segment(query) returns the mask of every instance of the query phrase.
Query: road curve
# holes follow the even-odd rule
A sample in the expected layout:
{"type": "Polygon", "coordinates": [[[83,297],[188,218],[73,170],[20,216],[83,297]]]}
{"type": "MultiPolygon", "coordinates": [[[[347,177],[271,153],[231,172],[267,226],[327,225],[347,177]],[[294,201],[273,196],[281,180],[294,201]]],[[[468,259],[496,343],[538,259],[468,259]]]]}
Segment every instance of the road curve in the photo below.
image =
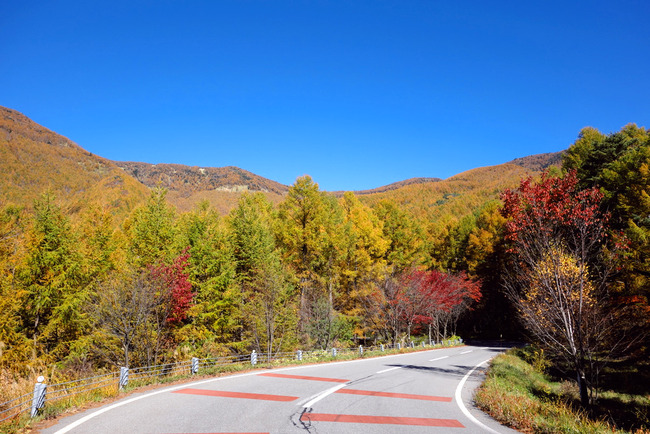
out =
{"type": "Polygon", "coordinates": [[[131,395],[112,404],[61,419],[57,424],[41,431],[48,434],[81,433],[336,433],[432,433],[436,432],[481,433],[503,433],[516,432],[502,426],[471,405],[473,391],[479,384],[488,361],[503,349],[486,347],[463,346],[358,360],[272,369],[264,369],[223,377],[213,378],[131,395]]]}

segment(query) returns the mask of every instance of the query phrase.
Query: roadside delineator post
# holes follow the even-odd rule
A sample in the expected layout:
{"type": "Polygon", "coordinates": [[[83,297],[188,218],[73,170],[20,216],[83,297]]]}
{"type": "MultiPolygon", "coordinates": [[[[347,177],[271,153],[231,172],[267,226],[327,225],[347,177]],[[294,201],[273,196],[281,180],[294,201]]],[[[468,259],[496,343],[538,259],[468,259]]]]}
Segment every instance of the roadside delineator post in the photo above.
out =
{"type": "Polygon", "coordinates": [[[381,350],[383,353],[385,350],[384,344],[380,344],[381,350]]]}
{"type": "Polygon", "coordinates": [[[336,348],[332,348],[332,357],[334,357],[334,359],[337,355],[337,350],[336,348]]]}
{"type": "Polygon", "coordinates": [[[191,360],[191,374],[195,375],[198,373],[199,367],[199,360],[197,357],[193,357],[191,360]]]}
{"type": "Polygon", "coordinates": [[[251,363],[254,367],[257,363],[257,359],[258,355],[257,356],[256,350],[253,350],[251,354],[251,363]]]}
{"type": "Polygon", "coordinates": [[[44,382],[45,378],[42,376],[37,377],[37,383],[35,384],[34,389],[31,410],[31,416],[32,418],[36,416],[41,408],[44,406],[45,402],[47,386],[44,382]]]}
{"type": "Polygon", "coordinates": [[[127,387],[128,383],[129,375],[129,368],[127,367],[121,367],[120,369],[119,386],[119,390],[123,390],[127,387]]]}
{"type": "Polygon", "coordinates": [[[363,347],[361,344],[359,347],[359,352],[360,356],[363,356],[363,351],[364,353],[363,347]]]}

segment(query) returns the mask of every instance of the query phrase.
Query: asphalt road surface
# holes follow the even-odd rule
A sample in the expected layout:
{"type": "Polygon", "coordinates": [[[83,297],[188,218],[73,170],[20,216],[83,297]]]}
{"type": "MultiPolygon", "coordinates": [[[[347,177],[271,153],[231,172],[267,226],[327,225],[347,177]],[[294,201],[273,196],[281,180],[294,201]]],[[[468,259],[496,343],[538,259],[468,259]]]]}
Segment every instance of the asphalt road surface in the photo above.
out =
{"type": "Polygon", "coordinates": [[[274,369],[262,369],[240,374],[203,380],[130,395],[109,405],[64,418],[42,433],[248,433],[438,433],[503,433],[516,432],[500,425],[472,405],[473,390],[480,384],[488,361],[503,349],[471,345],[375,358],[274,369]]]}

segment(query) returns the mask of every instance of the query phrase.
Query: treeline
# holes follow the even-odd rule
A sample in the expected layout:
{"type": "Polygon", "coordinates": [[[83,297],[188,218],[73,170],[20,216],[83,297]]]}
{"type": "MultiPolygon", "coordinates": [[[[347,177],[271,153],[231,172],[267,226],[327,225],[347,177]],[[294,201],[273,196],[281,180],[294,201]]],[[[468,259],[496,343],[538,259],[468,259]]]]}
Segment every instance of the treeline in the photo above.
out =
{"type": "Polygon", "coordinates": [[[309,177],[299,178],[276,208],[261,193],[243,195],[235,209],[223,218],[206,201],[191,212],[180,214],[166,201],[166,190],[154,188],[147,202],[117,226],[108,212],[98,207],[88,209],[72,222],[52,194],[45,192],[29,211],[5,204],[0,213],[0,256],[2,271],[0,302],[0,360],[5,368],[21,370],[37,365],[57,363],[64,368],[88,370],[103,366],[152,364],[180,358],[250,352],[268,352],[385,342],[409,342],[416,334],[436,341],[456,332],[457,319],[482,296],[475,271],[446,270],[429,227],[386,199],[370,209],[349,192],[339,199],[323,192],[309,177]]]}

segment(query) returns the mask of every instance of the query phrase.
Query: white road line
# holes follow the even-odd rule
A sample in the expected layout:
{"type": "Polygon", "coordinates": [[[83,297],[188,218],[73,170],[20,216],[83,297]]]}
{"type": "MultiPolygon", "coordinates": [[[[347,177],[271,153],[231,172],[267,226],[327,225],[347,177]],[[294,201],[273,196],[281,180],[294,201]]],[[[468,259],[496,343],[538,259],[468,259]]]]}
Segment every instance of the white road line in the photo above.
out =
{"type": "Polygon", "coordinates": [[[312,399],[303,405],[304,408],[310,408],[317,402],[347,385],[348,384],[340,384],[325,391],[317,395],[312,399]]]}
{"type": "Polygon", "coordinates": [[[471,374],[482,365],[490,361],[492,359],[489,359],[482,362],[477,365],[466,374],[462,379],[456,389],[455,396],[456,402],[460,409],[465,415],[468,418],[474,423],[486,431],[492,433],[496,434],[500,434],[499,432],[487,426],[475,418],[464,405],[461,394],[463,386],[471,374]]]}
{"type": "Polygon", "coordinates": [[[461,354],[465,354],[470,353],[474,350],[468,350],[470,351],[466,351],[459,353],[461,354]]]}
{"type": "Polygon", "coordinates": [[[111,405],[101,408],[97,411],[87,415],[76,421],[55,432],[55,434],[64,434],[93,418],[113,409],[126,405],[144,398],[184,388],[186,388],[191,385],[198,385],[212,382],[219,379],[250,376],[253,375],[258,375],[259,371],[250,372],[227,377],[221,377],[209,379],[201,381],[183,384],[173,387],[155,391],[129,399],[121,401],[111,405]]]}
{"type": "Polygon", "coordinates": [[[375,373],[379,374],[402,368],[402,366],[397,366],[399,367],[394,367],[378,371],[375,373]]]}
{"type": "Polygon", "coordinates": [[[448,356],[443,356],[441,357],[440,357],[428,360],[431,361],[429,362],[441,360],[450,357],[448,356]]]}

